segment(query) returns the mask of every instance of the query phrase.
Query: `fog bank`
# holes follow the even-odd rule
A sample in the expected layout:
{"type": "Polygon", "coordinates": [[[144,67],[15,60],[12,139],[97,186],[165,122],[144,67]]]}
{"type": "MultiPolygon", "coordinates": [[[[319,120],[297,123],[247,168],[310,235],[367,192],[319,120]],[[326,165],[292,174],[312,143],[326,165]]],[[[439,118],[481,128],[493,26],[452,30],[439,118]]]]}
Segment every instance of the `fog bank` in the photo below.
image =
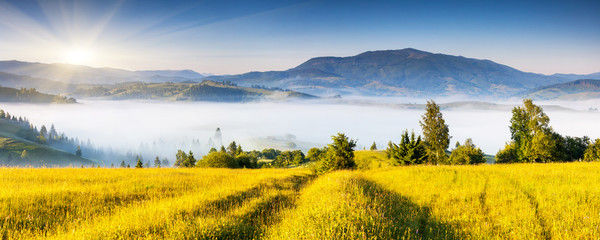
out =
{"type": "MultiPolygon", "coordinates": [[[[234,140],[243,146],[244,150],[261,149],[266,147],[307,149],[311,147],[321,147],[330,142],[330,136],[342,131],[352,138],[358,140],[358,148],[369,147],[374,140],[380,149],[384,148],[388,141],[398,142],[403,130],[408,129],[420,133],[419,119],[425,110],[419,109],[406,109],[394,107],[390,99],[383,99],[379,105],[371,98],[372,104],[353,104],[298,102],[276,103],[235,103],[125,101],[82,100],[80,104],[61,104],[45,105],[23,104],[1,104],[0,108],[18,116],[25,116],[37,127],[54,124],[59,131],[82,140],[90,139],[94,144],[123,151],[142,152],[146,158],[156,155],[173,159],[177,149],[192,150],[199,156],[207,152],[210,147],[208,143],[216,128],[221,128],[224,145],[234,140]]],[[[452,108],[442,112],[450,128],[452,149],[456,141],[462,142],[469,137],[487,154],[495,154],[510,137],[508,126],[511,115],[510,110],[452,108]]],[[[600,138],[600,113],[585,111],[544,110],[551,120],[550,124],[559,134],[575,136],[587,135],[591,138],[600,138]]],[[[580,104],[573,102],[543,102],[542,104],[558,105],[582,110],[600,106],[599,101],[587,101],[580,104]]],[[[417,104],[425,100],[415,100],[417,104]]]]}

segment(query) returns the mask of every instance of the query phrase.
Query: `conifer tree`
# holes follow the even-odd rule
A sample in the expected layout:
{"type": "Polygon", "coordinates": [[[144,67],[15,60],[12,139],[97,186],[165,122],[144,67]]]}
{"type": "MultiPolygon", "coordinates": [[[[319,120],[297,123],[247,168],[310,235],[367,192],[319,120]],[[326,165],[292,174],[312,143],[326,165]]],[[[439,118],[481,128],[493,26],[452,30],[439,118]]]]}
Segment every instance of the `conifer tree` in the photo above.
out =
{"type": "Polygon", "coordinates": [[[375,142],[374,141],[370,148],[371,151],[377,150],[377,146],[375,142]]]}
{"type": "Polygon", "coordinates": [[[166,158],[165,158],[162,160],[161,167],[170,167],[170,163],[168,159],[166,158]]]}
{"type": "Polygon", "coordinates": [[[159,168],[161,167],[161,162],[158,156],[157,155],[154,161],[154,167],[159,168]]]}
{"type": "Polygon", "coordinates": [[[136,166],[134,167],[139,168],[143,168],[143,164],[141,160],[142,159],[138,157],[136,166]]]}
{"type": "Polygon", "coordinates": [[[318,173],[322,173],[334,170],[343,169],[351,169],[355,168],[356,164],[354,160],[354,149],[356,146],[356,141],[348,138],[345,134],[339,133],[332,137],[333,143],[329,144],[323,158],[317,163],[315,170],[318,173]]]}
{"type": "Polygon", "coordinates": [[[75,153],[76,153],[77,156],[81,157],[82,155],[82,151],[80,146],[78,145],[75,153]]]}
{"type": "Polygon", "coordinates": [[[411,133],[410,138],[407,130],[405,130],[402,135],[400,143],[398,144],[393,143],[390,141],[386,150],[386,154],[390,159],[394,160],[396,164],[401,165],[421,164],[425,162],[427,157],[427,152],[424,144],[420,136],[416,137],[414,131],[411,133]]]}

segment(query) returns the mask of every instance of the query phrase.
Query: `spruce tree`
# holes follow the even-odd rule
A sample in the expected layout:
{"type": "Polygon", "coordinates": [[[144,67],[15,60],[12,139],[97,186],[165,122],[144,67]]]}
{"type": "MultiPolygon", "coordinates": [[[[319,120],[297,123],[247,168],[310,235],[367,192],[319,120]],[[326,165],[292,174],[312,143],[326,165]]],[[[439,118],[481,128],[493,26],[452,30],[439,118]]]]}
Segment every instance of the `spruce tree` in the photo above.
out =
{"type": "Polygon", "coordinates": [[[81,157],[82,155],[82,151],[80,146],[78,145],[75,153],[76,153],[77,156],[81,157]]]}
{"type": "Polygon", "coordinates": [[[370,148],[371,151],[377,150],[377,147],[375,142],[374,141],[370,148]]]}
{"type": "Polygon", "coordinates": [[[327,148],[327,151],[321,161],[320,160],[315,169],[316,173],[322,173],[334,170],[343,169],[351,169],[355,168],[356,164],[354,160],[354,149],[356,146],[356,141],[348,138],[345,134],[339,133],[332,137],[333,143],[329,144],[327,148]]]}
{"type": "Polygon", "coordinates": [[[168,159],[166,158],[165,158],[162,160],[161,167],[170,167],[170,163],[168,159]]]}
{"type": "Polygon", "coordinates": [[[161,162],[158,156],[156,156],[154,163],[154,167],[159,168],[161,167],[161,162]]]}
{"type": "Polygon", "coordinates": [[[143,168],[143,164],[141,160],[142,159],[138,157],[138,159],[137,163],[135,167],[138,168],[143,168]]]}

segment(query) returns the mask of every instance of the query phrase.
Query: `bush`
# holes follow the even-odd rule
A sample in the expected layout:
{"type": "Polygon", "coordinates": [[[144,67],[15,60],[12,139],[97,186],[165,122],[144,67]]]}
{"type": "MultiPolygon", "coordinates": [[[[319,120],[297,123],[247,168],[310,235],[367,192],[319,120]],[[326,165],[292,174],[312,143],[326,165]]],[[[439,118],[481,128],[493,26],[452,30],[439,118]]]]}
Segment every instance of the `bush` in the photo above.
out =
{"type": "Polygon", "coordinates": [[[469,137],[465,142],[465,144],[461,145],[457,142],[457,147],[453,150],[450,156],[450,164],[476,164],[485,163],[483,151],[475,146],[469,137]]]}
{"type": "Polygon", "coordinates": [[[197,166],[201,167],[218,168],[240,168],[240,165],[238,161],[232,156],[225,152],[219,152],[221,151],[217,152],[213,152],[206,155],[202,157],[202,158],[199,162],[198,160],[197,166]]]}

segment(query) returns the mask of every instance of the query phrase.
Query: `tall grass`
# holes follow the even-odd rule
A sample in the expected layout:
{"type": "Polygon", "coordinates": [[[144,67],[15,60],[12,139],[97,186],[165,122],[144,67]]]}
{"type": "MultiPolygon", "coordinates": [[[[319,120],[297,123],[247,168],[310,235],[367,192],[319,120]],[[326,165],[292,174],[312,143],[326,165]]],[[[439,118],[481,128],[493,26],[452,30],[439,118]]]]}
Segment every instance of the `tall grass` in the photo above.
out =
{"type": "Polygon", "coordinates": [[[302,191],[298,207],[285,213],[285,220],[271,231],[269,237],[273,239],[338,239],[342,238],[349,239],[500,239],[599,239],[600,232],[600,163],[569,163],[565,164],[536,164],[464,166],[423,166],[392,168],[361,172],[337,172],[321,177],[312,185],[302,191]]]}
{"type": "Polygon", "coordinates": [[[600,163],[565,163],[561,164],[530,164],[463,166],[424,166],[381,168],[365,171],[339,171],[316,177],[306,169],[266,169],[262,170],[192,169],[32,169],[0,168],[0,239],[596,239],[600,238],[600,163]]]}
{"type": "Polygon", "coordinates": [[[293,187],[308,180],[307,170],[237,170],[215,169],[9,169],[0,169],[0,183],[0,237],[12,239],[37,238],[78,239],[101,239],[156,238],[185,238],[202,234],[209,236],[227,231],[218,227],[233,224],[237,215],[250,208],[247,203],[253,201],[257,204],[277,194],[284,196],[294,191],[293,187]],[[217,227],[209,231],[207,226],[217,227]],[[199,228],[207,231],[198,233],[199,228]]]}

